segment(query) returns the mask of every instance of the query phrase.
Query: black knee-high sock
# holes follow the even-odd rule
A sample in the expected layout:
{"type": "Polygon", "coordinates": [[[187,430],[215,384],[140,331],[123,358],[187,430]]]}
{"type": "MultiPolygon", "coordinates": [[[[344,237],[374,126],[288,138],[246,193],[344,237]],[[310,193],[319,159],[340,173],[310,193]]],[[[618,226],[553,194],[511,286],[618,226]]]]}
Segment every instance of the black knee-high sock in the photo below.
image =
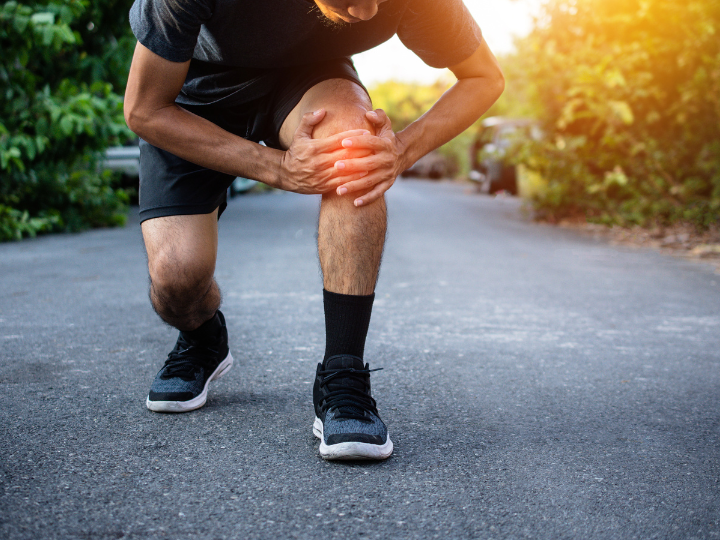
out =
{"type": "Polygon", "coordinates": [[[370,295],[348,295],[331,292],[323,289],[326,330],[326,347],[324,360],[332,356],[340,354],[349,354],[362,358],[371,315],[374,297],[374,293],[370,295]]]}

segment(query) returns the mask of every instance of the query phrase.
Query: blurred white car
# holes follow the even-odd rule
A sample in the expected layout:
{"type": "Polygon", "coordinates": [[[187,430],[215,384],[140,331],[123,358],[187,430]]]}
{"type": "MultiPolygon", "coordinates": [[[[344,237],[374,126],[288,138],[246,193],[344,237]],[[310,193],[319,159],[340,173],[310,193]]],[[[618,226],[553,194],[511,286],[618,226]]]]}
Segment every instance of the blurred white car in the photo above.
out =
{"type": "Polygon", "coordinates": [[[123,176],[136,177],[139,175],[139,166],[140,150],[136,143],[135,145],[130,146],[112,147],[107,149],[104,155],[104,159],[102,163],[102,168],[122,172],[123,176]]]}

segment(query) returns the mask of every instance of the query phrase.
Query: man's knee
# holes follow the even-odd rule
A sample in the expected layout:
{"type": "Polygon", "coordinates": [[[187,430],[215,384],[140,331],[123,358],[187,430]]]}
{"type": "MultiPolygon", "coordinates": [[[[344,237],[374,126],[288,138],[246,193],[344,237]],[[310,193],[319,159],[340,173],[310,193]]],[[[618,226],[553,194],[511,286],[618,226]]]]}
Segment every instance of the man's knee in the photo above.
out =
{"type": "Polygon", "coordinates": [[[323,138],[354,129],[366,129],[374,134],[374,127],[366,117],[366,112],[372,109],[372,103],[365,90],[354,82],[342,79],[331,79],[320,84],[325,95],[324,104],[326,114],[322,121],[315,127],[312,138],[323,138]]]}
{"type": "Polygon", "coordinates": [[[366,112],[371,109],[370,107],[358,102],[352,102],[345,104],[328,107],[325,118],[316,126],[313,132],[313,138],[324,138],[338,134],[347,131],[358,129],[366,129],[374,134],[374,128],[372,124],[365,116],[366,112]]]}
{"type": "MultiPolygon", "coordinates": [[[[151,283],[151,297],[154,304],[163,304],[173,309],[181,309],[196,302],[206,294],[213,282],[217,243],[217,213],[211,214],[171,216],[143,221],[142,229],[148,258],[148,266],[151,283]]],[[[156,309],[164,306],[156,305],[156,309]]]]}
{"type": "MultiPolygon", "coordinates": [[[[360,100],[352,100],[340,106],[328,107],[326,116],[315,128],[312,138],[323,138],[347,131],[358,129],[367,129],[370,133],[375,134],[374,125],[366,118],[366,112],[372,109],[368,98],[367,105],[360,100]]],[[[353,206],[353,196],[337,196],[334,191],[323,194],[323,203],[334,203],[331,205],[344,208],[353,206]]],[[[369,150],[347,149],[337,159],[348,159],[364,157],[373,153],[369,150]]]]}
{"type": "Polygon", "coordinates": [[[170,248],[157,251],[149,261],[149,271],[153,298],[166,304],[179,305],[193,304],[204,296],[213,283],[214,267],[214,261],[208,261],[174,249],[170,248]]]}

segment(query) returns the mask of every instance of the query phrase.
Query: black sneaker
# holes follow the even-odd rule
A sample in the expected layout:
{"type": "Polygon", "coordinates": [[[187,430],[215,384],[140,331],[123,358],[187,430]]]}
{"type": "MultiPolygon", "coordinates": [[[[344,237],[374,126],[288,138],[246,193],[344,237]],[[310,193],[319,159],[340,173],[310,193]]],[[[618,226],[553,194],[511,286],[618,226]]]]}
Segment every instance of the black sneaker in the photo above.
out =
{"type": "Polygon", "coordinates": [[[313,426],[313,432],[320,440],[320,454],[323,459],[334,460],[386,459],[392,454],[393,444],[388,435],[386,427],[379,417],[375,401],[371,396],[370,373],[369,364],[364,364],[362,359],[349,355],[337,355],[329,358],[322,364],[318,364],[313,394],[316,417],[313,426]]]}
{"type": "Polygon", "coordinates": [[[234,362],[229,350],[227,328],[222,313],[218,310],[218,315],[222,324],[221,336],[214,344],[191,340],[184,332],[180,332],[175,348],[169,354],[166,362],[153,381],[146,403],[148,409],[158,412],[186,412],[202,407],[206,402],[209,383],[227,373],[234,362]]]}

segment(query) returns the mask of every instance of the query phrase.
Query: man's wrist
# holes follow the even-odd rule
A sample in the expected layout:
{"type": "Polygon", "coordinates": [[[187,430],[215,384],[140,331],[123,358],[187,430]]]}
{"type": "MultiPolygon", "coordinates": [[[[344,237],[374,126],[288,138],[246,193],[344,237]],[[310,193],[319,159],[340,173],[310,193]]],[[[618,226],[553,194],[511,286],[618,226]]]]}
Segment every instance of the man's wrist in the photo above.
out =
{"type": "Polygon", "coordinates": [[[414,148],[407,133],[402,131],[395,134],[395,135],[399,149],[398,166],[399,171],[402,172],[410,168],[419,158],[415,158],[413,155],[414,148]]]}
{"type": "Polygon", "coordinates": [[[251,157],[252,168],[254,172],[255,179],[273,188],[282,189],[285,177],[282,171],[282,162],[285,152],[281,150],[270,148],[260,145],[256,145],[256,155],[251,157]]]}

